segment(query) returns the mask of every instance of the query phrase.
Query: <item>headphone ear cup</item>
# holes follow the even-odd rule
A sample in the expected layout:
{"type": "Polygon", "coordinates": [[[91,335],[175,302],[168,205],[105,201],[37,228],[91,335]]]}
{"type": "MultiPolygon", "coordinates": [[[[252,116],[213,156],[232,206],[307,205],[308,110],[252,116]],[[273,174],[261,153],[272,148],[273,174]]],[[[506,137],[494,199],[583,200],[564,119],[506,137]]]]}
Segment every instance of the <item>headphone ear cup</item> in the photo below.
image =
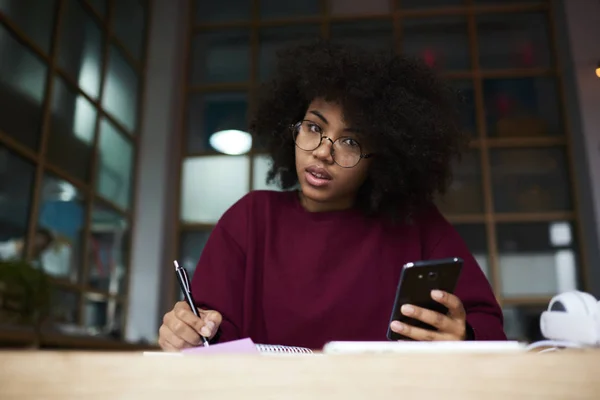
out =
{"type": "Polygon", "coordinates": [[[593,346],[598,345],[599,337],[598,326],[595,319],[590,316],[581,315],[577,315],[565,312],[553,311],[544,311],[540,318],[540,329],[543,336],[547,339],[552,340],[574,342],[579,344],[593,346]]]}
{"type": "Polygon", "coordinates": [[[574,342],[586,345],[590,345],[594,346],[600,344],[600,301],[596,300],[591,294],[579,291],[572,291],[562,293],[553,297],[550,302],[547,311],[543,312],[540,318],[540,326],[543,336],[548,339],[574,342]]]}

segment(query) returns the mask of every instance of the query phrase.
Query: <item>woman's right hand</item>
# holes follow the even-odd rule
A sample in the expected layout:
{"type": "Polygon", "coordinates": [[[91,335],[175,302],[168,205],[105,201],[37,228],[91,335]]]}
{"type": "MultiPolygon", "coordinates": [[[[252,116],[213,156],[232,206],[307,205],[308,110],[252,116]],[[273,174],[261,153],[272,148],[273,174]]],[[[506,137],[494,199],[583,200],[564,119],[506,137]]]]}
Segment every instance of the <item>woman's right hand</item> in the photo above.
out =
{"type": "Polygon", "coordinates": [[[163,319],[163,323],[159,329],[159,336],[158,343],[164,351],[179,351],[185,348],[194,347],[200,345],[202,341],[201,335],[209,339],[215,335],[222,320],[221,314],[216,311],[198,309],[201,318],[196,317],[188,305],[184,300],[176,303],[173,309],[164,315],[163,319]]]}

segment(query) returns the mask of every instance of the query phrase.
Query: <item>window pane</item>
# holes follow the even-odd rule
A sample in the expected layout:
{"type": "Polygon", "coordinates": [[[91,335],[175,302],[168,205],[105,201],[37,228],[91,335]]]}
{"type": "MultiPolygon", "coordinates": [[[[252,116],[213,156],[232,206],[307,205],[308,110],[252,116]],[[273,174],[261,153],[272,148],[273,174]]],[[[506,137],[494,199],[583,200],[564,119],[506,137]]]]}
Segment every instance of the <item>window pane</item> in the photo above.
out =
{"type": "Polygon", "coordinates": [[[503,307],[504,321],[504,329],[507,336],[508,340],[515,340],[529,343],[544,340],[540,327],[540,317],[542,312],[546,310],[547,306],[533,305],[523,305],[519,306],[503,307]]]}
{"type": "Polygon", "coordinates": [[[29,217],[32,188],[34,182],[35,166],[15,155],[0,145],[0,260],[17,259],[22,258],[27,232],[29,217]]]}
{"type": "Polygon", "coordinates": [[[473,83],[471,80],[458,80],[449,82],[453,88],[458,91],[459,99],[459,104],[461,116],[461,124],[464,131],[474,137],[478,137],[476,118],[473,83]]]}
{"type": "MultiPolygon", "coordinates": [[[[522,4],[524,0],[473,0],[473,4],[476,6],[480,6],[481,5],[483,6],[492,4],[497,5],[507,5],[510,7],[514,7],[513,4],[517,3],[522,4]]],[[[549,1],[547,0],[532,0],[528,2],[531,3],[543,3],[549,1]]],[[[406,0],[401,0],[404,1],[406,0]]]]}
{"type": "MultiPolygon", "coordinates": [[[[179,256],[179,264],[186,269],[190,277],[193,275],[203,249],[212,231],[186,231],[181,234],[179,256]]],[[[181,293],[181,289],[179,287],[176,292],[181,293]]]]}
{"type": "Polygon", "coordinates": [[[251,12],[252,2],[247,0],[228,0],[214,1],[196,0],[194,5],[195,9],[195,22],[198,23],[217,22],[243,20],[249,20],[251,16],[251,12]]]}
{"type": "Polygon", "coordinates": [[[566,155],[563,148],[551,148],[527,149],[492,149],[491,154],[491,162],[494,203],[494,207],[497,212],[542,212],[571,210],[573,206],[571,196],[570,182],[566,155]]]}
{"type": "Polygon", "coordinates": [[[267,179],[267,175],[270,169],[272,164],[272,160],[270,156],[264,155],[253,156],[253,190],[281,190],[276,183],[267,184],[267,179]]]}
{"type": "Polygon", "coordinates": [[[38,222],[38,227],[50,230],[55,238],[50,244],[40,236],[39,258],[42,269],[51,276],[71,281],[77,282],[82,260],[83,233],[85,222],[85,207],[84,196],[70,183],[50,175],[46,174],[43,181],[38,222]]]}
{"type": "Polygon", "coordinates": [[[470,69],[471,64],[470,60],[469,41],[466,17],[441,17],[422,19],[404,19],[403,24],[404,30],[402,35],[403,41],[402,49],[404,54],[419,58],[430,67],[440,70],[465,70],[470,69]]]}
{"type": "Polygon", "coordinates": [[[488,254],[487,237],[486,226],[483,224],[459,224],[454,226],[468,247],[470,251],[478,263],[485,275],[491,280],[489,267],[488,254]]]}
{"type": "MultiPolygon", "coordinates": [[[[296,42],[296,41],[317,38],[320,36],[320,25],[292,25],[290,26],[263,28],[260,32],[260,59],[259,72],[261,81],[268,80],[275,71],[276,63],[276,52],[287,46],[296,42]]],[[[291,5],[296,3],[287,3],[291,5]]]]}
{"type": "Polygon", "coordinates": [[[41,109],[44,96],[47,70],[45,64],[30,51],[23,46],[0,24],[0,129],[13,138],[32,148],[37,148],[41,126],[41,109]]]}
{"type": "Polygon", "coordinates": [[[321,9],[319,0],[288,1],[274,0],[260,0],[260,17],[265,19],[272,18],[292,18],[312,16],[319,14],[321,9]]]}
{"type": "Polygon", "coordinates": [[[483,213],[482,174],[480,156],[479,150],[472,150],[463,154],[463,159],[459,162],[455,162],[453,170],[454,176],[453,181],[444,197],[438,201],[438,205],[442,212],[450,215],[483,213]]]}
{"type": "Polygon", "coordinates": [[[501,14],[482,14],[477,17],[477,22],[480,62],[481,68],[486,69],[517,68],[551,67],[551,58],[549,44],[548,20],[545,13],[530,13],[526,14],[516,13],[503,13],[501,14]]]}
{"type": "Polygon", "coordinates": [[[80,180],[89,181],[97,110],[85,97],[75,92],[60,78],[56,77],[53,89],[51,131],[48,141],[46,158],[49,162],[59,167],[80,180]]]}
{"type": "MultiPolygon", "coordinates": [[[[55,0],[46,0],[42,1],[36,0],[2,0],[0,3],[0,11],[4,14],[22,31],[39,46],[44,52],[49,53],[52,34],[52,29],[54,25],[55,5],[55,0]]],[[[5,57],[0,57],[3,61],[5,57]]]]}
{"type": "Polygon", "coordinates": [[[548,223],[523,223],[501,224],[497,226],[497,233],[500,269],[502,282],[502,292],[505,297],[538,296],[543,295],[552,296],[558,293],[577,289],[577,280],[578,262],[576,252],[575,233],[571,223],[564,221],[557,221],[548,223]]]}
{"type": "Polygon", "coordinates": [[[392,20],[389,21],[370,21],[348,22],[342,22],[332,23],[331,28],[331,37],[334,42],[351,44],[360,46],[371,49],[393,49],[393,39],[392,20]]]}
{"type": "Polygon", "coordinates": [[[247,156],[205,156],[201,157],[188,158],[183,162],[181,208],[181,218],[184,223],[216,223],[223,213],[232,205],[247,193],[249,189],[249,161],[247,156]]]}
{"type": "Polygon", "coordinates": [[[143,55],[144,37],[146,29],[146,9],[144,0],[120,0],[115,3],[114,30],[116,35],[132,54],[135,59],[140,60],[143,55]]]}
{"type": "Polygon", "coordinates": [[[187,149],[188,153],[195,153],[213,149],[209,142],[211,134],[220,131],[232,129],[236,130],[247,131],[247,116],[248,106],[246,93],[227,93],[205,94],[197,94],[191,95],[188,111],[188,134],[187,149]]]}
{"type": "Polygon", "coordinates": [[[536,137],[552,135],[564,135],[559,104],[556,82],[553,78],[514,78],[510,79],[484,79],[483,85],[487,130],[489,136],[506,137],[536,137]]]}
{"type": "Polygon", "coordinates": [[[227,30],[225,31],[215,31],[197,34],[193,37],[192,52],[192,69],[191,73],[192,85],[197,85],[211,83],[236,82],[244,82],[250,79],[250,35],[248,30],[227,30]]]}
{"type": "Polygon", "coordinates": [[[127,220],[121,215],[113,210],[98,203],[95,203],[92,211],[90,231],[89,262],[89,268],[88,285],[96,289],[117,294],[126,294],[125,281],[126,272],[128,268],[129,252],[129,228],[127,220]]]}
{"type": "Polygon", "coordinates": [[[106,15],[107,7],[107,0],[87,0],[87,2],[103,17],[107,16],[106,15]]]}
{"type": "Polygon", "coordinates": [[[128,133],[134,133],[137,126],[138,80],[138,76],[116,47],[111,45],[108,69],[103,93],[102,106],[123,125],[128,131],[128,133]]]}
{"type": "Polygon", "coordinates": [[[69,0],[62,25],[58,58],[59,66],[67,72],[83,91],[93,98],[97,98],[100,90],[100,83],[102,52],[102,33],[92,17],[84,9],[79,0],[69,0]]]}
{"type": "Polygon", "coordinates": [[[465,5],[465,0],[398,0],[400,4],[400,8],[406,9],[419,8],[446,7],[462,6],[465,5]]]}
{"type": "Polygon", "coordinates": [[[106,120],[102,120],[100,128],[99,153],[99,161],[96,189],[97,193],[121,207],[125,209],[129,208],[130,203],[133,168],[133,151],[131,143],[106,120]]]}
{"type": "Polygon", "coordinates": [[[60,288],[53,288],[52,293],[52,303],[50,309],[50,320],[53,325],[58,328],[62,327],[66,328],[78,325],[79,321],[79,294],[73,291],[60,288]]]}
{"type": "Polygon", "coordinates": [[[331,13],[333,16],[354,15],[366,15],[389,14],[391,11],[391,2],[388,0],[353,1],[342,0],[331,0],[331,13]]]}
{"type": "Polygon", "coordinates": [[[107,299],[103,296],[88,294],[85,301],[84,308],[84,325],[89,334],[98,336],[111,337],[116,339],[120,337],[122,333],[122,305],[113,299],[107,299]]]}

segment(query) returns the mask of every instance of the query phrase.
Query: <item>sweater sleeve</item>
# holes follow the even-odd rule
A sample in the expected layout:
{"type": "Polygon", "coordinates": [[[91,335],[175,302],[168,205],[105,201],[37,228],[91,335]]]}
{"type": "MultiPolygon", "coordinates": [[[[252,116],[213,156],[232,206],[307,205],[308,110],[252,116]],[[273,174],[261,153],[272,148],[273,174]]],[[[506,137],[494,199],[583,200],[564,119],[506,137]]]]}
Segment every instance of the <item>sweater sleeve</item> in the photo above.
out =
{"type": "Polygon", "coordinates": [[[241,338],[244,288],[244,283],[246,256],[244,234],[246,222],[246,216],[244,202],[244,198],[226,212],[214,228],[202,252],[192,279],[191,288],[197,307],[220,312],[223,319],[219,329],[213,341],[224,342],[241,338]]]}
{"type": "Polygon", "coordinates": [[[502,311],[494,295],[492,288],[485,275],[463,240],[453,226],[445,220],[436,209],[434,215],[434,229],[438,234],[432,237],[433,245],[427,255],[427,259],[436,259],[458,257],[463,260],[463,269],[456,288],[455,294],[463,303],[467,316],[467,329],[471,331],[471,340],[506,340],[503,324],[503,316],[502,311]]]}

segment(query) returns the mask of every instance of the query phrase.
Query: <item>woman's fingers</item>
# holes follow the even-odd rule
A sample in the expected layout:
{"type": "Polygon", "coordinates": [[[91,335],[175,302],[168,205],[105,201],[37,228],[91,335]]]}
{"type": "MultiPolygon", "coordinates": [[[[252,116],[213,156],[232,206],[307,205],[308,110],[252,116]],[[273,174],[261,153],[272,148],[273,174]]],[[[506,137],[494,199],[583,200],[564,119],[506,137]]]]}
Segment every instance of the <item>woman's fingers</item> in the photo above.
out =
{"type": "Polygon", "coordinates": [[[199,345],[202,341],[201,335],[210,338],[214,337],[222,320],[221,314],[212,310],[199,310],[200,317],[196,316],[191,310],[188,304],[184,300],[175,304],[174,308],[163,317],[163,323],[159,330],[159,344],[163,350],[170,351],[177,351],[182,349],[199,345]]]}
{"type": "Polygon", "coordinates": [[[181,350],[185,348],[193,347],[194,346],[187,342],[170,329],[167,325],[163,324],[159,330],[159,338],[158,342],[162,349],[168,351],[177,351],[181,350]]]}
{"type": "Polygon", "coordinates": [[[397,333],[418,341],[435,341],[448,340],[445,334],[438,332],[416,327],[397,321],[393,321],[390,326],[392,330],[397,333]]]}
{"type": "Polygon", "coordinates": [[[401,309],[402,314],[420,321],[432,326],[438,329],[438,330],[446,332],[452,329],[453,320],[447,316],[443,314],[424,308],[407,304],[404,304],[401,309]]]}
{"type": "Polygon", "coordinates": [[[215,335],[222,321],[222,316],[219,312],[212,310],[203,310],[199,309],[200,314],[201,318],[204,322],[204,326],[200,330],[200,334],[206,337],[211,338],[215,335]]]}

